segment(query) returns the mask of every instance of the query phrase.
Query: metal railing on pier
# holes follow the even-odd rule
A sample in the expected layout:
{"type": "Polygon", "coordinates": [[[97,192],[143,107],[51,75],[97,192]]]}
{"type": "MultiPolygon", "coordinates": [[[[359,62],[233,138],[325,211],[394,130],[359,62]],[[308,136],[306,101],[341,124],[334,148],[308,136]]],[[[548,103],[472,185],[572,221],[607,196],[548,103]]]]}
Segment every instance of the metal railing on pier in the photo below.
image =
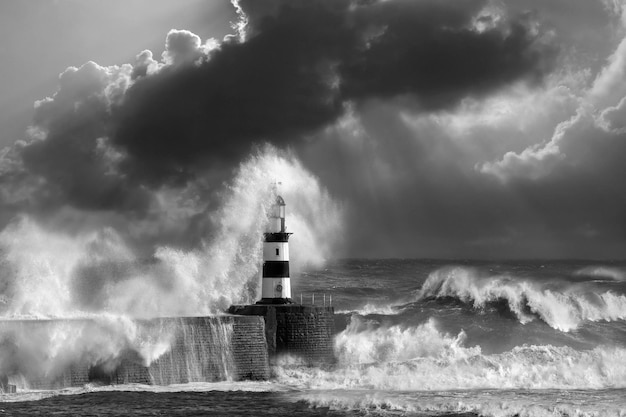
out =
{"type": "Polygon", "coordinates": [[[309,300],[311,305],[316,305],[316,298],[319,305],[328,306],[332,306],[332,294],[328,294],[324,293],[320,295],[315,293],[307,294],[300,293],[300,304],[304,304],[309,300]]]}

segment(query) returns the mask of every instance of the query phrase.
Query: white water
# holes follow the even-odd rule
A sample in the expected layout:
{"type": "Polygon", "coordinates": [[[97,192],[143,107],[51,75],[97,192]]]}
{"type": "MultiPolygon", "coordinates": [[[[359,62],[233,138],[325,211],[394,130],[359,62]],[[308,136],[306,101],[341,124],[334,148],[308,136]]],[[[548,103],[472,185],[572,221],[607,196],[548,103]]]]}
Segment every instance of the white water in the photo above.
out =
{"type": "Polygon", "coordinates": [[[439,332],[434,318],[416,327],[393,326],[380,328],[376,323],[353,317],[351,323],[336,339],[336,351],[339,363],[338,368],[330,371],[300,367],[282,367],[275,370],[281,383],[305,389],[366,389],[404,391],[479,389],[589,389],[626,388],[626,348],[601,346],[589,351],[580,351],[567,347],[524,345],[500,354],[483,354],[480,347],[466,347],[464,331],[455,336],[439,332]]]}
{"type": "Polygon", "coordinates": [[[303,169],[293,156],[279,154],[270,147],[244,163],[224,196],[222,205],[214,212],[208,214],[217,225],[216,230],[200,248],[188,251],[170,247],[157,247],[153,256],[155,262],[147,263],[139,260],[114,229],[106,228],[75,234],[45,228],[32,219],[24,216],[12,223],[0,233],[0,291],[3,303],[0,307],[3,318],[53,318],[84,317],[92,313],[104,313],[144,317],[206,315],[221,313],[233,303],[250,302],[257,298],[262,237],[267,220],[266,211],[274,200],[270,185],[276,179],[283,179],[280,191],[287,203],[287,228],[295,233],[291,241],[290,250],[298,265],[319,264],[331,252],[334,243],[331,237],[340,235],[341,210],[318,184],[317,179],[303,169]]]}
{"type": "Polygon", "coordinates": [[[89,320],[15,321],[0,321],[0,338],[3,347],[0,358],[0,374],[11,375],[15,383],[21,387],[28,386],[30,378],[39,379],[44,376],[54,379],[61,376],[74,363],[80,362],[93,364],[113,361],[121,351],[135,350],[147,362],[167,351],[173,335],[172,329],[156,329],[149,331],[126,317],[105,315],[101,315],[89,320]]]}
{"type": "Polygon", "coordinates": [[[175,350],[169,350],[157,358],[150,368],[150,376],[153,384],[162,385],[169,385],[183,382],[232,381],[236,371],[231,348],[231,340],[233,332],[233,326],[231,322],[226,322],[217,317],[203,317],[199,325],[192,324],[182,319],[168,320],[164,322],[165,328],[176,334],[178,345],[175,350]]]}
{"type": "Polygon", "coordinates": [[[626,296],[607,291],[599,293],[587,291],[575,286],[558,290],[545,288],[538,283],[504,276],[492,276],[482,277],[474,269],[462,267],[440,269],[430,274],[417,296],[417,300],[432,297],[453,297],[466,303],[471,303],[476,309],[485,308],[488,303],[504,300],[522,324],[534,319],[535,315],[555,329],[566,332],[576,329],[584,322],[626,320],[626,296]]]}
{"type": "Polygon", "coordinates": [[[626,272],[622,269],[614,267],[600,266],[589,266],[576,271],[575,275],[582,276],[590,276],[607,279],[615,281],[626,281],[626,272]]]}
{"type": "Polygon", "coordinates": [[[406,303],[406,302],[395,304],[381,304],[367,303],[362,306],[358,307],[354,309],[342,310],[336,310],[335,313],[338,314],[357,314],[362,316],[373,315],[395,315],[399,314],[404,310],[400,307],[406,303]]]}

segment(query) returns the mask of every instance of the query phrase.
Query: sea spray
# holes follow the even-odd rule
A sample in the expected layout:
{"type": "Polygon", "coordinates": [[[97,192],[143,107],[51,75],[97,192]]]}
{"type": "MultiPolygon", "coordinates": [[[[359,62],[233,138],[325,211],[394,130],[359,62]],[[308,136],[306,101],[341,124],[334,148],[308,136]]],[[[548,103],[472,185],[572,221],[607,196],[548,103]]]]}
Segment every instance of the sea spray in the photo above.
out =
{"type": "MultiPolygon", "coordinates": [[[[382,328],[374,321],[360,319],[358,316],[354,316],[346,329],[335,337],[336,352],[340,364],[345,365],[405,361],[425,357],[456,356],[462,344],[466,337],[463,331],[455,337],[440,334],[436,327],[434,318],[419,326],[415,327],[391,326],[382,328]],[[454,349],[454,353],[448,351],[454,349]]],[[[469,349],[467,354],[475,354],[480,352],[469,349]]]]}
{"type": "Polygon", "coordinates": [[[548,284],[507,276],[482,275],[475,269],[464,267],[444,267],[431,273],[416,296],[416,301],[431,298],[453,297],[478,309],[486,308],[490,303],[505,301],[509,309],[522,323],[526,323],[538,317],[554,329],[566,332],[576,329],[585,321],[613,321],[626,319],[626,296],[609,291],[599,292],[573,286],[562,288],[557,287],[552,283],[553,288],[547,288],[548,284]]]}
{"type": "Polygon", "coordinates": [[[18,320],[0,321],[0,342],[2,354],[0,358],[0,373],[6,375],[22,375],[26,382],[45,379],[54,380],[64,374],[72,365],[80,363],[92,366],[99,365],[111,372],[119,362],[118,357],[120,353],[130,351],[141,354],[140,358],[145,364],[164,353],[164,346],[169,346],[173,336],[173,329],[147,328],[126,317],[103,314],[86,319],[18,320]]]}
{"type": "MultiPolygon", "coordinates": [[[[202,317],[189,319],[182,318],[166,319],[155,319],[141,324],[146,330],[157,326],[164,326],[170,328],[174,334],[176,344],[175,348],[166,352],[150,364],[149,373],[152,383],[159,385],[168,385],[180,383],[215,381],[232,381],[236,374],[235,364],[231,348],[231,343],[233,332],[233,323],[229,320],[224,321],[219,317],[202,317]]],[[[134,380],[130,376],[127,380],[134,380]]]]}
{"type": "Polygon", "coordinates": [[[68,365],[68,360],[87,356],[92,363],[105,362],[128,349],[134,350],[147,365],[167,352],[168,338],[156,334],[139,337],[131,319],[172,316],[195,316],[221,314],[231,303],[252,302],[257,298],[262,236],[267,218],[266,212],[273,198],[271,187],[276,180],[281,180],[280,192],[290,203],[290,230],[297,231],[299,237],[293,241],[292,250],[300,265],[319,265],[332,250],[334,242],[329,236],[340,236],[341,209],[318,183],[317,179],[305,170],[293,155],[265,147],[240,166],[234,178],[222,192],[218,209],[205,213],[216,227],[197,248],[188,250],[165,246],[157,247],[149,260],[141,258],[126,244],[120,233],[111,227],[65,232],[45,226],[26,216],[18,218],[0,233],[0,290],[3,302],[0,309],[4,319],[42,318],[110,320],[120,325],[77,329],[65,324],[54,325],[48,330],[12,334],[27,353],[32,346],[32,354],[4,355],[0,359],[0,368],[8,371],[30,366],[55,372],[68,365]]]}

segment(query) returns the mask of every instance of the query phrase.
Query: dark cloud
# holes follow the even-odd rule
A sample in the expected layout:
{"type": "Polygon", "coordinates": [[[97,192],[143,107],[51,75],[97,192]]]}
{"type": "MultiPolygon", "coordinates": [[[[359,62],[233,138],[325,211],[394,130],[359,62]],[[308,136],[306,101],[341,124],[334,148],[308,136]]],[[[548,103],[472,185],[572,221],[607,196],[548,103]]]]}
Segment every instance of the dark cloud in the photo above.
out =
{"type": "MultiPolygon", "coordinates": [[[[167,68],[152,76],[140,79],[129,89],[125,101],[117,110],[118,119],[113,141],[130,155],[124,167],[130,175],[155,183],[185,179],[207,166],[229,166],[249,152],[251,143],[265,141],[281,146],[334,121],[343,113],[347,102],[379,97],[410,96],[426,109],[447,107],[470,95],[480,95],[520,79],[541,80],[555,51],[541,42],[521,18],[479,31],[471,26],[485,2],[465,0],[460,2],[408,1],[370,2],[355,6],[346,1],[271,3],[263,8],[253,2],[238,2],[247,20],[243,42],[231,39],[209,53],[201,63],[183,68],[167,68]]],[[[188,34],[181,38],[185,47],[196,51],[200,44],[188,34]]]]}
{"type": "Polygon", "coordinates": [[[223,44],[200,65],[181,68],[166,68],[153,76],[138,80],[128,92],[124,104],[118,109],[119,123],[114,136],[114,143],[127,150],[130,156],[126,167],[129,172],[146,180],[160,182],[170,179],[186,178],[201,167],[231,165],[248,153],[253,142],[269,141],[282,146],[300,135],[335,120],[342,113],[342,103],[330,82],[328,55],[332,53],[334,36],[324,38],[323,30],[308,32],[303,20],[316,19],[328,22],[332,27],[339,18],[322,9],[316,15],[300,14],[274,23],[260,34],[243,43],[233,42],[223,44]]]}
{"type": "Polygon", "coordinates": [[[124,86],[120,84],[121,75],[128,72],[129,68],[106,69],[90,62],[79,68],[70,68],[60,75],[58,92],[52,97],[37,102],[34,117],[37,138],[23,147],[21,153],[25,166],[29,171],[45,180],[45,189],[41,195],[43,204],[59,205],[68,204],[85,210],[143,210],[147,204],[146,196],[141,189],[129,187],[122,176],[116,173],[115,158],[107,142],[110,124],[109,108],[112,101],[119,100],[123,93],[124,86]],[[112,77],[117,81],[112,83],[112,77]]]}
{"type": "Polygon", "coordinates": [[[353,58],[342,63],[341,73],[343,96],[349,99],[392,97],[405,94],[413,96],[420,105],[429,109],[439,109],[454,105],[459,99],[472,95],[480,95],[518,79],[541,80],[548,69],[554,50],[541,43],[536,35],[532,33],[523,15],[501,27],[493,22],[493,17],[481,13],[482,1],[463,1],[455,3],[422,1],[406,2],[379,2],[363,9],[357,15],[361,27],[368,28],[371,34],[366,46],[359,49],[353,58]]]}
{"type": "MultiPolygon", "coordinates": [[[[23,173],[36,179],[32,195],[40,211],[67,206],[86,211],[105,211],[152,222],[150,228],[160,220],[160,211],[181,201],[162,203],[162,193],[176,194],[176,190],[186,190],[181,199],[200,199],[189,212],[176,219],[176,227],[154,231],[179,242],[215,204],[217,190],[230,178],[234,169],[259,144],[268,142],[280,148],[298,145],[336,123],[351,110],[359,112],[371,102],[403,100],[418,114],[455,108],[465,98],[479,99],[513,83],[537,86],[553,65],[556,50],[529,15],[499,16],[484,8],[490,4],[484,0],[354,1],[343,0],[242,2],[236,2],[241,20],[235,25],[238,33],[220,43],[213,40],[205,42],[188,30],[170,30],[160,62],[147,50],[140,52],[133,64],[106,67],[90,62],[78,68],[70,67],[60,76],[58,92],[36,104],[30,141],[19,148],[23,173]]],[[[395,142],[381,133],[373,136],[378,145],[397,150],[397,164],[407,164],[405,139],[395,142]]],[[[407,215],[408,208],[443,212],[440,206],[398,206],[398,214],[407,215]]],[[[393,190],[411,191],[413,170],[407,168],[405,181],[393,190]]],[[[439,146],[435,141],[419,142],[424,156],[439,146]]],[[[436,180],[421,191],[441,195],[436,180]]],[[[417,175],[428,176],[427,168],[419,169],[417,175]]],[[[402,224],[394,226],[400,234],[402,224]]],[[[391,194],[390,201],[400,197],[391,194]]]]}

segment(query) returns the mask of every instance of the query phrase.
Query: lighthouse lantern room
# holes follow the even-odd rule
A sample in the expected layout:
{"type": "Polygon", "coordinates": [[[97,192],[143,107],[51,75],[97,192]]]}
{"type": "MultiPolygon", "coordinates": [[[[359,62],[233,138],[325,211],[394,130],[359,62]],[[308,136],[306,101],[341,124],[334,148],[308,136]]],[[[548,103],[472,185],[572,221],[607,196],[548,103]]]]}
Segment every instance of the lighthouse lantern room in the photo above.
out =
{"type": "Polygon", "coordinates": [[[256,304],[292,304],[289,265],[289,253],[288,240],[291,233],[286,233],[285,218],[285,203],[283,198],[278,195],[270,211],[268,226],[268,231],[264,233],[263,254],[262,283],[262,299],[256,304]]]}

